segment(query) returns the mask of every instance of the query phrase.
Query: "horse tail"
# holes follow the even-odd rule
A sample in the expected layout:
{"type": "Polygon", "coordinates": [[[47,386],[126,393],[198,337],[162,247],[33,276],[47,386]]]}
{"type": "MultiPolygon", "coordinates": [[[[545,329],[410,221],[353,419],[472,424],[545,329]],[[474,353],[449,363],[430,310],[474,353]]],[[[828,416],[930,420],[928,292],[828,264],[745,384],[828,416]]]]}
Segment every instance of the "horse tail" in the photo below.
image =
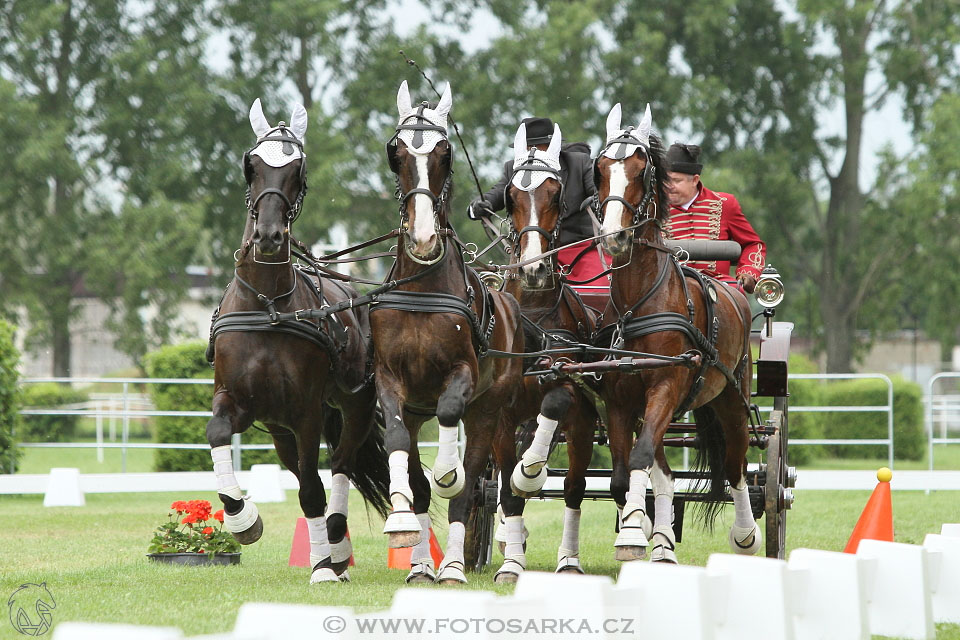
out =
{"type": "MultiPolygon", "coordinates": [[[[712,531],[715,519],[725,501],[725,454],[726,444],[722,428],[715,411],[706,405],[693,411],[696,424],[697,440],[697,453],[692,470],[699,472],[707,472],[709,485],[704,501],[700,502],[697,515],[702,519],[708,530],[712,531]]],[[[703,481],[699,481],[695,490],[704,491],[703,481]]]]}
{"type": "MultiPolygon", "coordinates": [[[[370,429],[366,438],[357,449],[353,462],[348,467],[346,474],[368,505],[372,507],[380,516],[386,517],[390,509],[389,492],[389,469],[388,456],[384,444],[384,418],[378,406],[375,413],[375,423],[370,429]]],[[[331,452],[338,446],[343,426],[343,419],[340,410],[327,407],[324,423],[324,437],[331,452]]]]}

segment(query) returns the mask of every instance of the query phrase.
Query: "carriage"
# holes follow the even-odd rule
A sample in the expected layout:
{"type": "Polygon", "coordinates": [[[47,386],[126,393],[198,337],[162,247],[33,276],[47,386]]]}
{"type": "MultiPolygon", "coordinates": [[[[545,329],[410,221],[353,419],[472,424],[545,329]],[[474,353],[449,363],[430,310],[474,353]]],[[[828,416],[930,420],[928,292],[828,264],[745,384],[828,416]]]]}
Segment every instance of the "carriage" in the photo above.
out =
{"type": "MultiPolygon", "coordinates": [[[[754,518],[758,520],[763,516],[765,525],[765,556],[773,558],[785,559],[786,517],[794,499],[792,490],[796,481],[796,468],[788,465],[788,361],[792,323],[775,321],[776,307],[783,298],[783,286],[775,269],[768,265],[757,287],[757,299],[762,308],[762,325],[752,330],[752,339],[757,357],[755,361],[756,389],[753,396],[773,403],[766,420],[759,421],[759,407],[754,406],[755,423],[751,429],[750,447],[761,454],[762,462],[748,466],[748,487],[754,518]]],[[[480,571],[493,560],[494,534],[497,514],[498,472],[492,461],[474,489],[474,505],[468,525],[467,561],[474,571],[480,571]]],[[[677,448],[692,448],[695,444],[695,422],[672,422],[664,445],[677,448]]],[[[703,500],[703,493],[687,489],[674,494],[674,527],[677,542],[681,541],[686,503],[703,500]]],[[[600,286],[579,287],[581,297],[593,308],[604,308],[610,289],[600,286]]],[[[716,259],[717,252],[729,251],[724,242],[704,243],[695,249],[700,259],[716,259]]],[[[695,471],[675,471],[674,477],[691,485],[706,479],[706,473],[695,471]]],[[[586,489],[585,498],[595,500],[613,500],[608,487],[586,489]]],[[[544,487],[536,498],[543,500],[563,498],[563,489],[544,487]]],[[[611,478],[611,469],[587,469],[587,478],[611,478]]],[[[607,442],[603,423],[598,421],[595,446],[604,446],[607,442]]],[[[567,468],[547,467],[547,478],[564,478],[567,468]]],[[[654,509],[652,491],[647,491],[647,511],[654,509]]],[[[528,375],[548,375],[543,371],[527,371],[528,375]]],[[[563,434],[559,433],[558,444],[563,444],[563,434]]],[[[611,366],[624,366],[616,361],[611,366]]]]}

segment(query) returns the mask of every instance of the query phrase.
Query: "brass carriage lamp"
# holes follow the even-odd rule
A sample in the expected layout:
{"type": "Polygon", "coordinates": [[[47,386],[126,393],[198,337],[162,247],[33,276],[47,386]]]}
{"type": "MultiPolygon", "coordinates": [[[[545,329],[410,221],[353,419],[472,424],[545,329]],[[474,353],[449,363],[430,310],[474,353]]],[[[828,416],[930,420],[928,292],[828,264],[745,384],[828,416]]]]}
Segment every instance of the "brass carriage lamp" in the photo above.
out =
{"type": "Polygon", "coordinates": [[[759,304],[767,309],[771,309],[777,306],[782,302],[784,295],[784,289],[782,281],[778,272],[772,265],[768,264],[764,269],[756,286],[755,292],[756,298],[759,304]]]}

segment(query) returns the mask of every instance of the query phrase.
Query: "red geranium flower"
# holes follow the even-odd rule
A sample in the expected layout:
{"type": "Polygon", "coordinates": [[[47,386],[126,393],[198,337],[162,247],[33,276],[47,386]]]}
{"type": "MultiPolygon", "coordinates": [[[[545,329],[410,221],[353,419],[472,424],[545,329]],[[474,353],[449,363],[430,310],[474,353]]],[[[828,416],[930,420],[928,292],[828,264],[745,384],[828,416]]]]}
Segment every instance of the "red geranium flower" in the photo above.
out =
{"type": "Polygon", "coordinates": [[[215,530],[213,528],[208,526],[209,527],[205,527],[202,531],[203,534],[208,535],[212,534],[215,530]]]}
{"type": "Polygon", "coordinates": [[[221,509],[214,513],[213,515],[214,519],[222,523],[224,520],[224,511],[225,510],[221,509]]]}

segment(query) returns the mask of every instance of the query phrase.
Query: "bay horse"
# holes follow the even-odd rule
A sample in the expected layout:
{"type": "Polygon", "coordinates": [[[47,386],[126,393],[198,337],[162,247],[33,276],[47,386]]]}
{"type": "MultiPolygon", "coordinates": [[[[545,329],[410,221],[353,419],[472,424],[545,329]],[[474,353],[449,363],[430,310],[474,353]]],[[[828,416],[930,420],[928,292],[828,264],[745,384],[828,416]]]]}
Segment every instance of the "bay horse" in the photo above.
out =
{"type": "Polygon", "coordinates": [[[698,353],[701,363],[645,370],[632,374],[619,372],[604,374],[601,392],[609,417],[608,426],[613,463],[611,491],[621,511],[619,534],[615,543],[617,560],[641,560],[652,542],[651,561],[676,562],[674,533],[671,525],[674,481],[664,453],[663,440],[672,418],[692,409],[696,420],[699,465],[709,469],[710,487],[704,513],[710,523],[725,496],[724,481],[729,483],[735,508],[735,520],[728,538],[733,552],[752,555],[761,548],[761,534],[752,514],[745,478],[752,365],[749,344],[751,313],[745,296],[735,289],[680,265],[671,251],[664,246],[664,225],[670,212],[664,188],[667,177],[662,142],[653,133],[649,104],[640,125],[622,129],[620,104],[613,106],[606,121],[606,144],[595,163],[603,246],[614,257],[610,299],[598,333],[598,345],[667,356],[687,357],[698,353]],[[645,508],[647,484],[652,483],[656,513],[651,536],[645,508]]]}
{"type": "Polygon", "coordinates": [[[523,345],[519,306],[511,295],[487,289],[474,270],[467,268],[449,218],[452,179],[452,149],[446,135],[446,120],[453,103],[449,84],[435,108],[425,103],[413,107],[405,80],[397,95],[399,121],[396,134],[387,145],[389,165],[396,178],[401,220],[396,260],[389,280],[413,278],[390,293],[381,295],[371,308],[377,395],[386,420],[386,447],[389,452],[391,512],[383,527],[392,548],[413,546],[408,582],[465,583],[464,552],[465,523],[472,503],[472,489],[488,460],[492,442],[504,408],[514,404],[521,383],[522,363],[518,358],[486,358],[487,349],[522,353],[523,345]],[[446,555],[435,576],[429,549],[429,507],[431,491],[451,500],[448,511],[449,529],[446,555]],[[440,448],[428,481],[423,475],[416,441],[420,426],[432,416],[438,417],[440,448]],[[462,463],[457,454],[458,423],[462,418],[467,441],[462,463]]]}
{"type": "Polygon", "coordinates": [[[291,259],[291,225],[299,214],[306,189],[303,143],[308,117],[302,105],[295,106],[289,127],[282,122],[270,128],[257,98],[248,116],[258,141],[242,158],[247,186],[247,218],[241,247],[236,253],[235,276],[227,288],[213,322],[209,357],[215,368],[213,414],[206,429],[218,485],[218,494],[225,508],[224,525],[242,545],[258,541],[264,528],[256,504],[242,496],[230,457],[231,435],[244,432],[257,419],[269,430],[282,463],[300,480],[299,501],[308,525],[310,542],[311,583],[344,581],[352,547],[346,535],[347,493],[351,480],[368,504],[385,516],[389,504],[387,459],[381,426],[377,424],[375,389],[369,371],[370,333],[367,309],[360,307],[339,312],[317,322],[299,319],[295,311],[319,309],[357,296],[354,289],[295,266],[291,259]],[[322,437],[332,450],[332,489],[329,507],[317,468],[322,437]]]}
{"type": "MultiPolygon", "coordinates": [[[[595,429],[598,418],[593,405],[569,379],[545,383],[535,377],[525,377],[520,396],[507,414],[505,428],[500,430],[495,445],[495,455],[503,477],[510,477],[509,486],[501,486],[500,497],[505,533],[504,563],[494,577],[495,582],[515,582],[525,568],[523,512],[525,498],[536,496],[545,483],[547,457],[558,423],[565,432],[569,464],[564,486],[564,526],[558,556],[556,572],[582,572],[579,555],[580,508],[586,487],[585,473],[592,456],[595,429]],[[536,417],[538,427],[534,439],[518,464],[512,426],[536,417]]],[[[505,200],[511,226],[513,263],[526,262],[507,276],[505,289],[519,301],[523,317],[526,351],[541,351],[589,342],[597,322],[597,314],[586,306],[571,286],[561,282],[553,258],[536,258],[556,248],[559,236],[563,203],[560,158],[562,133],[556,124],[549,146],[527,149],[525,124],[521,124],[514,140],[514,174],[507,186],[505,200]]],[[[554,358],[575,359],[577,354],[556,354],[554,358]]]]}

